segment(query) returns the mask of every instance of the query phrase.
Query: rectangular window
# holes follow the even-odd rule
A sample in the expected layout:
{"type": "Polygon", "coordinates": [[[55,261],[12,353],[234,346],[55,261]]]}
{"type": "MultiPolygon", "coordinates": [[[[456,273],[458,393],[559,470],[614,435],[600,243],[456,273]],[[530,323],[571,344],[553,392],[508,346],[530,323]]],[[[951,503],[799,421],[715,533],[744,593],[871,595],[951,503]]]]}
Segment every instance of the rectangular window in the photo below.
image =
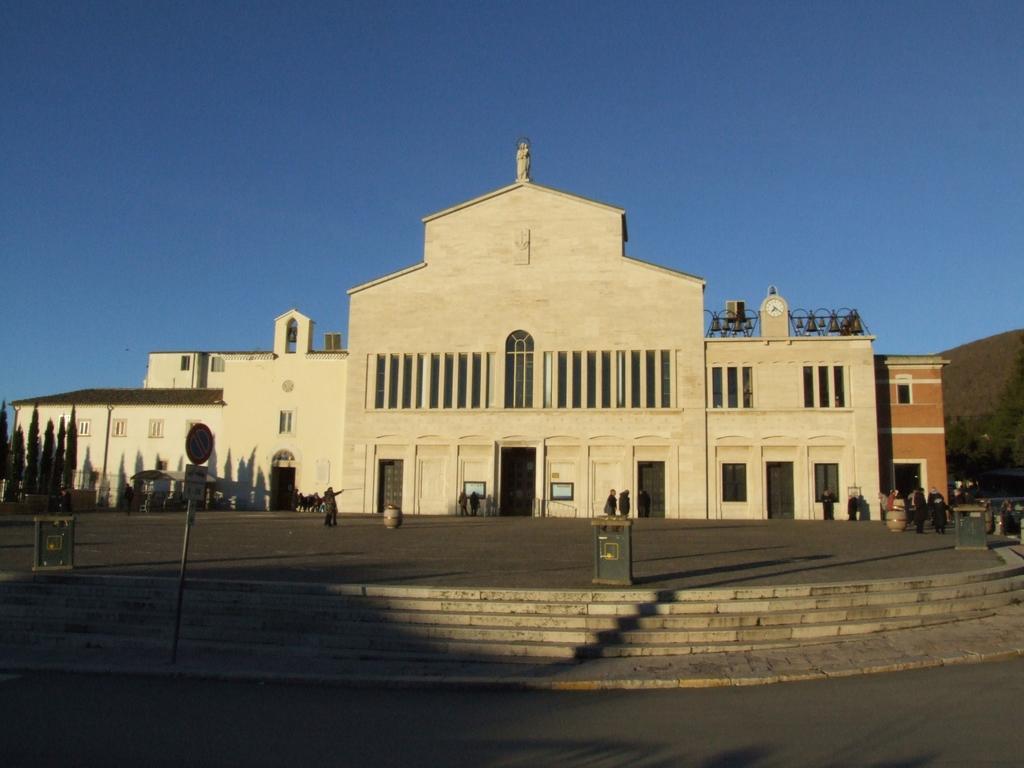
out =
{"type": "Polygon", "coordinates": [[[395,354],[390,355],[389,368],[388,401],[387,405],[390,410],[398,407],[399,374],[399,356],[395,354]]]}
{"type": "Polygon", "coordinates": [[[161,419],[149,419],[149,429],[148,434],[150,438],[162,438],[164,435],[164,421],[161,419]]]}
{"type": "Polygon", "coordinates": [[[432,354],[430,357],[430,374],[429,397],[430,395],[429,407],[433,409],[438,407],[439,403],[440,369],[440,354],[432,354]]]}
{"type": "Polygon", "coordinates": [[[631,407],[635,408],[639,408],[641,404],[641,357],[639,351],[635,350],[630,352],[630,390],[631,394],[630,399],[631,407]]]}
{"type": "Polygon", "coordinates": [[[712,395],[712,408],[723,408],[723,376],[721,367],[712,367],[712,385],[711,389],[712,395]]]}
{"type": "Polygon", "coordinates": [[[839,485],[838,464],[834,463],[819,463],[814,465],[814,490],[816,502],[821,502],[823,492],[827,489],[831,490],[835,498],[839,498],[839,485]]]}
{"type": "Polygon", "coordinates": [[[293,412],[288,410],[283,410],[279,412],[279,434],[293,434],[293,412]]]}
{"type": "Polygon", "coordinates": [[[190,368],[190,356],[186,355],[181,355],[180,360],[180,370],[184,371],[188,371],[190,368]]]}
{"type": "Polygon", "coordinates": [[[730,409],[738,407],[738,379],[736,367],[731,366],[726,369],[727,379],[727,405],[730,409]]]}
{"type": "Polygon", "coordinates": [[[495,353],[487,353],[485,365],[484,377],[485,387],[485,403],[488,408],[493,406],[493,395],[494,391],[493,382],[493,377],[495,369],[494,361],[495,353]]]}
{"type": "Polygon", "coordinates": [[[385,403],[385,385],[386,359],[384,355],[376,355],[375,395],[374,407],[380,409],[384,407],[385,403]]]}
{"type": "Polygon", "coordinates": [[[580,352],[572,352],[572,408],[581,408],[582,365],[582,356],[580,352]]]}
{"type": "Polygon", "coordinates": [[[746,465],[742,463],[730,463],[722,465],[722,502],[743,502],[747,501],[746,486],[746,465]]]}
{"type": "Polygon", "coordinates": [[[813,366],[803,366],[803,384],[804,408],[814,408],[814,391],[813,366]]]}
{"type": "Polygon", "coordinates": [[[829,407],[830,400],[829,373],[828,366],[819,366],[818,371],[819,393],[819,407],[829,407]]]}
{"type": "Polygon", "coordinates": [[[224,358],[219,356],[214,356],[210,358],[210,372],[224,372],[224,358]]]}
{"type": "Polygon", "coordinates": [[[744,408],[753,408],[753,390],[752,367],[746,366],[742,368],[742,382],[743,404],[744,408]]]}
{"type": "Polygon", "coordinates": [[[403,367],[402,374],[402,399],[401,408],[406,409],[412,407],[412,386],[414,357],[411,355],[404,355],[402,363],[403,367]]]}
{"type": "Polygon", "coordinates": [[[844,371],[843,366],[835,366],[833,369],[834,393],[835,399],[835,406],[839,408],[845,407],[845,394],[844,371]]]}
{"type": "Polygon", "coordinates": [[[601,351],[601,408],[611,408],[611,353],[607,351],[601,351]]]}
{"type": "Polygon", "coordinates": [[[671,361],[670,352],[666,350],[661,350],[661,408],[671,408],[671,396],[672,392],[671,381],[671,361]]]}
{"type": "Polygon", "coordinates": [[[113,419],[111,425],[111,433],[113,437],[123,437],[127,436],[127,419],[113,419]]]}
{"type": "Polygon", "coordinates": [[[543,357],[543,408],[550,408],[552,404],[553,372],[553,356],[551,352],[544,352],[543,357]]]}
{"type": "Polygon", "coordinates": [[[567,354],[564,352],[557,352],[557,408],[566,408],[567,394],[567,354]]]}
{"type": "Polygon", "coordinates": [[[587,378],[586,396],[587,408],[596,408],[597,375],[596,352],[588,351],[586,354],[587,378]]]}
{"type": "Polygon", "coordinates": [[[646,408],[652,408],[656,407],[656,391],[657,381],[656,360],[656,352],[649,350],[645,354],[646,395],[646,408]]]}
{"type": "Polygon", "coordinates": [[[425,366],[425,356],[422,354],[416,354],[416,408],[425,408],[427,404],[425,400],[424,388],[425,366]]]}
{"type": "Polygon", "coordinates": [[[623,409],[626,405],[626,355],[625,351],[616,351],[616,406],[623,409]]]}
{"type": "Polygon", "coordinates": [[[481,353],[473,353],[471,363],[471,408],[479,408],[481,403],[481,353]]]}
{"type": "Polygon", "coordinates": [[[443,407],[447,409],[452,407],[453,400],[454,358],[453,354],[444,354],[444,382],[443,407]]]}
{"type": "Polygon", "coordinates": [[[905,404],[911,404],[912,400],[911,393],[911,387],[910,383],[900,383],[898,382],[896,386],[897,392],[897,403],[902,405],[905,404]]]}
{"type": "Polygon", "coordinates": [[[456,403],[458,408],[465,408],[467,400],[468,356],[464,353],[458,354],[458,367],[457,388],[456,403]]]}
{"type": "Polygon", "coordinates": [[[90,420],[80,420],[77,422],[78,436],[89,436],[91,432],[91,424],[90,420]]]}

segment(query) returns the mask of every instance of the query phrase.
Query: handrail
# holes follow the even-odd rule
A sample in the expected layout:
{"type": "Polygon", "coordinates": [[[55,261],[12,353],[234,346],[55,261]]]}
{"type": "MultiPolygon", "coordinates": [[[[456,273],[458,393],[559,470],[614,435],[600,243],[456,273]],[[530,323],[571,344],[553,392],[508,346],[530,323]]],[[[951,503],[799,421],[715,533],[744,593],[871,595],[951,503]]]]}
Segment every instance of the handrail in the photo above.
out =
{"type": "Polygon", "coordinates": [[[549,510],[554,506],[560,507],[571,511],[574,518],[578,516],[578,511],[576,506],[559,500],[547,500],[546,503],[549,510]]]}

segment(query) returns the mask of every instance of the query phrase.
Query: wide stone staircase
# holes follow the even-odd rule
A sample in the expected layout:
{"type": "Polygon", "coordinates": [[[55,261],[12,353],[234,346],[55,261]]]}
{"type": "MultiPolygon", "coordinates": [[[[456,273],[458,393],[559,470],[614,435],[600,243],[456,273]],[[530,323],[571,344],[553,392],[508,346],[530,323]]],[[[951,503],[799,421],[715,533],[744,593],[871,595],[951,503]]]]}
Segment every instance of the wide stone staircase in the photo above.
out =
{"type": "MultiPolygon", "coordinates": [[[[775,648],[836,641],[867,634],[981,618],[1024,598],[1024,566],[1016,563],[977,572],[849,583],[655,591],[640,589],[524,590],[321,584],[190,579],[186,582],[179,646],[195,653],[298,654],[335,658],[396,660],[571,661],[599,657],[668,655],[775,648]]],[[[0,644],[158,651],[171,647],[178,580],[149,577],[0,573],[0,644]]]]}

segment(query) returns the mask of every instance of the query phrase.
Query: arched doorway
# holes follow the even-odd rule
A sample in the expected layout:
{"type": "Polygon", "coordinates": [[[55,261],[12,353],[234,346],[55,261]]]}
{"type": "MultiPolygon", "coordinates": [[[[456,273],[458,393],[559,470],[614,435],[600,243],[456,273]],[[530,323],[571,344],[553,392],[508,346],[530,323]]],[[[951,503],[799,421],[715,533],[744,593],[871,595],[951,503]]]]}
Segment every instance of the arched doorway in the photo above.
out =
{"type": "Polygon", "coordinates": [[[295,510],[296,480],[296,463],[294,455],[290,451],[280,450],[273,456],[271,464],[271,508],[277,510],[295,510]]]}

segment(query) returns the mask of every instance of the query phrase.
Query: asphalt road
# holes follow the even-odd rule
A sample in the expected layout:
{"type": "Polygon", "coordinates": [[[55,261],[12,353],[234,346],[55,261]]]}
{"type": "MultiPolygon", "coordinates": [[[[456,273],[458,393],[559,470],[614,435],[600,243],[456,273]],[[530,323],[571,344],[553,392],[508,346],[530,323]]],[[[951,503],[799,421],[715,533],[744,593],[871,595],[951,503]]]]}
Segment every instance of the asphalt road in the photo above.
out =
{"type": "Polygon", "coordinates": [[[1024,685],[1024,660],[876,676],[743,688],[583,693],[381,690],[189,680],[44,674],[0,677],[0,751],[3,766],[273,766],[296,765],[338,766],[609,767],[666,768],[677,766],[770,768],[800,766],[1018,766],[1024,763],[1019,707],[1024,685]]]}

